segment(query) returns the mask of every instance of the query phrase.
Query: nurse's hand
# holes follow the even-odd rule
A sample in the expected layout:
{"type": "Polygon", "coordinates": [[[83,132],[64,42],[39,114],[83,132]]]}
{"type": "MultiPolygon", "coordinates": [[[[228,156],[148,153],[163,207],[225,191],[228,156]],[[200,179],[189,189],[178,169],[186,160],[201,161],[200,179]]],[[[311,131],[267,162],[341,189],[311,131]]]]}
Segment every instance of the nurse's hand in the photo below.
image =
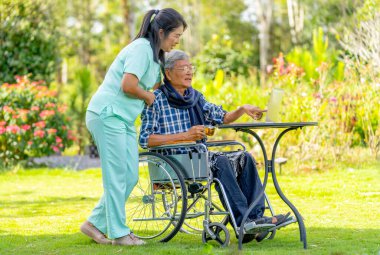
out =
{"type": "Polygon", "coordinates": [[[151,92],[147,91],[146,92],[144,99],[145,102],[148,106],[152,105],[155,99],[155,95],[151,92]]]}

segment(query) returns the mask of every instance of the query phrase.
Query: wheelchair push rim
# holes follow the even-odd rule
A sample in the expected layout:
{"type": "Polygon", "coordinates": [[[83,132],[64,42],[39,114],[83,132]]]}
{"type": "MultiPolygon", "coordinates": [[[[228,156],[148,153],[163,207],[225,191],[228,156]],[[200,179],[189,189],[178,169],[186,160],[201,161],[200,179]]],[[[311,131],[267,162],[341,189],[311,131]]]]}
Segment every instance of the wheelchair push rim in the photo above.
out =
{"type": "Polygon", "coordinates": [[[127,224],[137,237],[144,239],[151,239],[159,237],[161,242],[166,242],[173,238],[181,227],[185,217],[187,202],[187,193],[183,177],[177,167],[166,157],[157,153],[151,152],[146,152],[139,155],[139,180],[129,196],[126,206],[127,224]]]}

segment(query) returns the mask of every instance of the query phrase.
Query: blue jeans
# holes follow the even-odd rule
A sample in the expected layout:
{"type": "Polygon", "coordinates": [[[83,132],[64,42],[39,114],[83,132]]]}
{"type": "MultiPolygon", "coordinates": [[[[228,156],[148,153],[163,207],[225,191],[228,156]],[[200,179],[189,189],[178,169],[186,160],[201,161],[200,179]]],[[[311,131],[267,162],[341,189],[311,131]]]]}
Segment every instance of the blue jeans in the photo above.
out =
{"type": "MultiPolygon", "coordinates": [[[[245,159],[245,163],[240,175],[236,178],[234,169],[228,158],[226,156],[222,155],[217,156],[216,161],[212,170],[214,177],[220,179],[225,191],[238,227],[241,225],[244,215],[248,209],[249,205],[255,200],[262,191],[263,187],[257,170],[255,161],[249,153],[245,152],[243,156],[245,159]]],[[[264,196],[263,195],[258,204],[253,208],[248,217],[252,220],[263,217],[265,206],[264,196]]],[[[219,185],[216,184],[216,189],[225,208],[227,211],[225,204],[219,185]]]]}

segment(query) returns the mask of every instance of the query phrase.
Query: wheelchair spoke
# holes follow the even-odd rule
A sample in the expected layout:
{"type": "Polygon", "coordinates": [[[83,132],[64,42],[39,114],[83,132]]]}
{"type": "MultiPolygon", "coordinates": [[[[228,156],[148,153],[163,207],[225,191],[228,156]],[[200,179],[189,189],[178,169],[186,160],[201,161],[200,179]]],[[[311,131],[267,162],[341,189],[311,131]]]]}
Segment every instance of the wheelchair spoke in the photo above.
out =
{"type": "Polygon", "coordinates": [[[181,225],[181,216],[177,215],[185,207],[187,201],[182,201],[181,205],[178,209],[178,196],[182,196],[186,191],[183,179],[178,169],[163,156],[156,153],[149,152],[140,154],[139,162],[139,182],[132,191],[128,203],[126,204],[128,215],[128,225],[133,230],[135,235],[141,238],[154,238],[164,234],[163,241],[167,241],[171,239],[179,229],[180,225],[172,224],[172,222],[180,220],[181,225]]]}
{"type": "Polygon", "coordinates": [[[219,236],[220,235],[216,235],[216,239],[215,239],[221,246],[222,244],[223,246],[224,242],[219,236]]]}

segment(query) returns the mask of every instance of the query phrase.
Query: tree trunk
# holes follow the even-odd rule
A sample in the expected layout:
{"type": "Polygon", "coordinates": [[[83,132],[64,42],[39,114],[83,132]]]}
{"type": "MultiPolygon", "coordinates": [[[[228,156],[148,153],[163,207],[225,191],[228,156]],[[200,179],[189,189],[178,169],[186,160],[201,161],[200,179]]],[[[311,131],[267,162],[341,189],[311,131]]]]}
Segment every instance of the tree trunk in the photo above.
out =
{"type": "Polygon", "coordinates": [[[267,65],[268,65],[270,49],[270,34],[272,22],[272,18],[274,1],[272,0],[258,0],[254,3],[256,3],[256,12],[258,24],[259,33],[260,47],[260,61],[261,79],[262,85],[265,80],[266,70],[267,65]]]}
{"type": "Polygon", "coordinates": [[[290,28],[292,43],[297,44],[300,42],[300,35],[302,32],[304,25],[304,11],[300,1],[296,0],[287,0],[288,17],[290,28]]]}
{"type": "Polygon", "coordinates": [[[184,8],[182,12],[187,22],[188,26],[184,34],[182,41],[183,48],[187,52],[192,56],[196,55],[200,51],[202,40],[199,29],[200,27],[202,16],[198,14],[203,12],[202,11],[203,6],[199,0],[187,0],[183,2],[184,6],[188,6],[188,8],[184,8]]]}
{"type": "Polygon", "coordinates": [[[133,1],[123,0],[121,0],[121,4],[123,15],[124,22],[126,26],[125,27],[125,42],[128,43],[134,38],[136,34],[135,27],[135,13],[134,8],[133,1]]]}

